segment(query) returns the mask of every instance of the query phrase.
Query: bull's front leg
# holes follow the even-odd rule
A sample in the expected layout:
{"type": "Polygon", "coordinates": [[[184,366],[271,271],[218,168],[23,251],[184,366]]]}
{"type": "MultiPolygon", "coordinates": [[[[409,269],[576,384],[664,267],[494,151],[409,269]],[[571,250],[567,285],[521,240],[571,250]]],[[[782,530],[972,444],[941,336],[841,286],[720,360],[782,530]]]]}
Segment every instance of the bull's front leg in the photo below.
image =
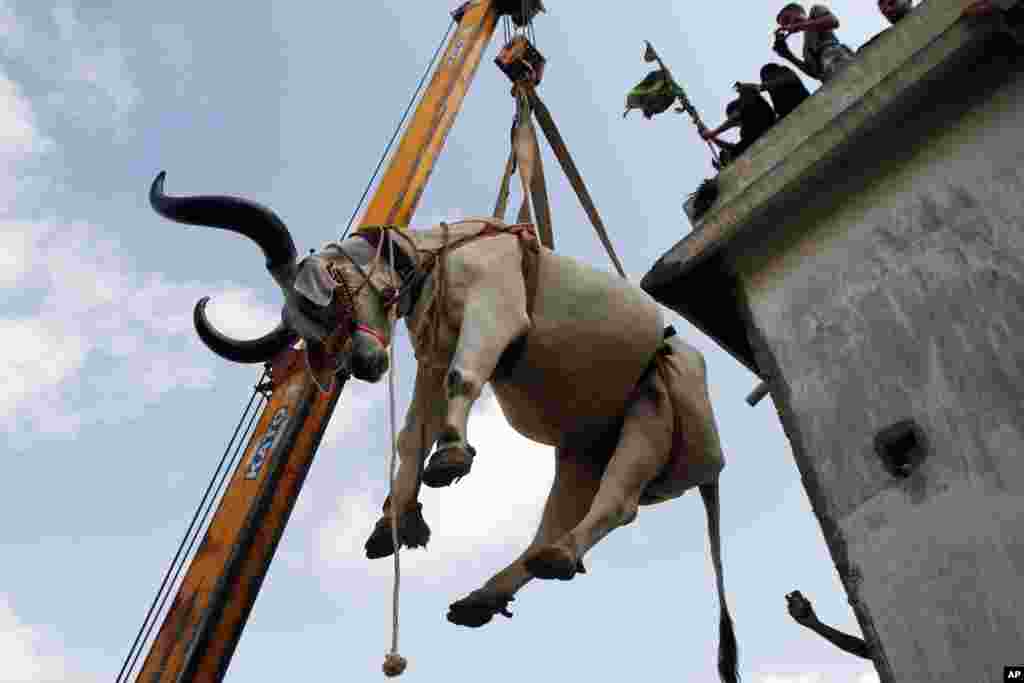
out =
{"type": "Polygon", "coordinates": [[[412,548],[426,546],[431,532],[422,515],[421,505],[417,500],[421,475],[426,457],[440,430],[444,417],[444,405],[443,394],[444,370],[420,366],[417,371],[413,397],[397,442],[399,466],[382,514],[365,545],[367,557],[373,559],[389,556],[394,552],[392,533],[392,505],[398,513],[399,544],[412,548]]]}
{"type": "Polygon", "coordinates": [[[525,286],[521,278],[506,278],[474,291],[465,306],[457,344],[445,381],[447,409],[437,448],[423,474],[423,483],[431,487],[444,487],[469,473],[475,453],[467,438],[468,416],[483,387],[492,377],[501,355],[512,342],[527,332],[530,322],[526,309],[526,295],[525,286]]]}

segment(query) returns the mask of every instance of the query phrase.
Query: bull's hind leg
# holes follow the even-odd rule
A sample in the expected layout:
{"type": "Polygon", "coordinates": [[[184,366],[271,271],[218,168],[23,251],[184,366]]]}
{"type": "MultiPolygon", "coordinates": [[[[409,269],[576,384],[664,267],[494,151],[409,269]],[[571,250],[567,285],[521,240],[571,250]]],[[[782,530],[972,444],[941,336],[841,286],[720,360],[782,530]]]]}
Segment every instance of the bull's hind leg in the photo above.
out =
{"type": "Polygon", "coordinates": [[[530,324],[526,309],[526,293],[522,277],[502,279],[477,290],[472,298],[466,302],[457,346],[445,380],[447,412],[436,453],[432,456],[423,474],[423,484],[432,487],[443,487],[469,473],[475,452],[467,440],[467,424],[469,412],[484,386],[492,377],[501,355],[510,344],[526,332],[530,324]]]}
{"type": "Polygon", "coordinates": [[[626,415],[619,441],[604,473],[597,493],[586,515],[580,523],[553,543],[537,548],[526,558],[525,567],[536,578],[569,580],[576,574],[579,561],[591,548],[615,528],[632,522],[636,516],[641,495],[648,483],[656,477],[667,463],[671,455],[673,412],[663,381],[657,372],[652,372],[635,391],[626,415]]]}
{"type": "MultiPolygon", "coordinates": [[[[451,605],[447,617],[450,622],[463,626],[478,627],[488,623],[496,613],[511,616],[507,608],[514,595],[533,578],[525,566],[525,560],[533,550],[557,539],[578,524],[586,514],[599,487],[601,478],[601,467],[597,464],[558,450],[555,475],[538,530],[531,544],[521,556],[486,582],[483,586],[451,605]]],[[[583,571],[581,563],[577,571],[583,571]]]]}

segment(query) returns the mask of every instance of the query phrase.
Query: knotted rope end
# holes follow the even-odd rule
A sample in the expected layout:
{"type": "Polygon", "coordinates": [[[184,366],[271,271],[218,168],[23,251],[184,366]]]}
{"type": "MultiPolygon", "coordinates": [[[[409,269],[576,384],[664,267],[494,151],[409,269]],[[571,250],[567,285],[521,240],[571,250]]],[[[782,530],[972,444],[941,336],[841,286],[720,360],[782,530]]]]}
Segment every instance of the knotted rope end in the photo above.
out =
{"type": "Polygon", "coordinates": [[[407,666],[407,660],[396,653],[390,653],[386,655],[382,669],[385,675],[390,678],[399,676],[404,672],[407,666]]]}

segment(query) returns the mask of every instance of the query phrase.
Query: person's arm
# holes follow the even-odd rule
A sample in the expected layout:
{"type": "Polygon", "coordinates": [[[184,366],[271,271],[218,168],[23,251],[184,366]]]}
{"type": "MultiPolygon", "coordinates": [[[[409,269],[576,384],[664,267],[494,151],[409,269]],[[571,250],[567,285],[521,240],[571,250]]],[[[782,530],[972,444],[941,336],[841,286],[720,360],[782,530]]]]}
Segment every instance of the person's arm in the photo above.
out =
{"type": "Polygon", "coordinates": [[[821,13],[817,16],[801,21],[790,24],[785,27],[790,33],[805,31],[831,31],[839,28],[840,24],[838,18],[830,12],[826,11],[821,13]]]}
{"type": "Polygon", "coordinates": [[[734,89],[738,92],[745,88],[753,89],[759,91],[765,91],[768,87],[763,83],[754,83],[738,82],[734,85],[734,89]]]}
{"type": "Polygon", "coordinates": [[[869,648],[864,640],[837,630],[817,620],[816,622],[807,626],[817,633],[831,642],[837,647],[849,653],[865,659],[871,659],[869,648]]]}
{"type": "Polygon", "coordinates": [[[867,659],[871,659],[870,649],[864,640],[837,630],[821,622],[816,615],[809,601],[798,591],[794,591],[786,595],[788,611],[794,620],[801,625],[808,628],[829,641],[837,647],[851,654],[867,659]]]}
{"type": "Polygon", "coordinates": [[[962,16],[967,17],[985,17],[995,15],[997,10],[989,0],[977,0],[962,10],[962,16]]]}
{"type": "Polygon", "coordinates": [[[716,128],[711,130],[702,127],[699,132],[706,139],[713,139],[722,133],[726,131],[741,125],[740,117],[735,115],[727,118],[726,121],[716,128]]]}
{"type": "Polygon", "coordinates": [[[717,136],[732,126],[728,121],[712,131],[706,128],[700,129],[700,134],[702,138],[713,143],[720,148],[733,151],[736,145],[732,143],[722,140],[717,136]]]}
{"type": "Polygon", "coordinates": [[[807,63],[795,56],[782,36],[778,36],[773,46],[773,50],[781,57],[795,66],[808,76],[820,81],[820,75],[814,73],[807,63]]]}
{"type": "Polygon", "coordinates": [[[726,141],[720,139],[716,137],[709,138],[709,140],[721,149],[728,151],[728,152],[735,153],[739,146],[739,143],[733,143],[726,141]]]}

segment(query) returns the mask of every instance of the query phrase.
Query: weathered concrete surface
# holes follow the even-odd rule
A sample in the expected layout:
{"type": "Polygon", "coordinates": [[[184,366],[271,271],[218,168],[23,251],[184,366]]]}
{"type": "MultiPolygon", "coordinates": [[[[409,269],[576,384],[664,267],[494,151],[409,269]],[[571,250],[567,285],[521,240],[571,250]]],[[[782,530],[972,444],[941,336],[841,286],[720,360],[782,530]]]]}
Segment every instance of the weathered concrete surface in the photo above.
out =
{"type": "Polygon", "coordinates": [[[838,198],[817,204],[786,228],[795,234],[781,247],[740,258],[738,264],[751,318],[771,359],[763,360],[782,381],[790,434],[827,534],[844,551],[842,574],[873,628],[896,681],[997,681],[1003,665],[1017,660],[1024,649],[1024,339],[1024,149],[1021,112],[1024,108],[1024,73],[1019,72],[982,103],[927,136],[913,152],[888,161],[885,172],[838,198]],[[872,449],[876,432],[902,418],[916,418],[927,436],[930,456],[907,480],[890,477],[872,449]]]}
{"type": "MultiPolygon", "coordinates": [[[[723,200],[694,233],[663,258],[645,280],[646,289],[702,327],[743,361],[771,380],[772,393],[815,512],[884,681],[954,683],[1001,680],[1003,665],[1020,661],[1024,646],[1024,58],[1011,59],[988,27],[955,23],[935,35],[889,32],[869,48],[864,60],[881,69],[861,100],[831,111],[832,118],[803,137],[790,119],[750,157],[748,168],[730,169],[723,200]],[[892,477],[873,450],[878,431],[906,417],[916,420],[927,438],[927,458],[908,478],[892,477]]],[[[922,27],[957,3],[931,0],[918,15],[922,27]]],[[[811,120],[816,96],[796,112],[811,120]]],[[[843,78],[852,82],[868,75],[849,72],[843,78]]],[[[822,100],[841,96],[828,90],[822,100]]]]}

